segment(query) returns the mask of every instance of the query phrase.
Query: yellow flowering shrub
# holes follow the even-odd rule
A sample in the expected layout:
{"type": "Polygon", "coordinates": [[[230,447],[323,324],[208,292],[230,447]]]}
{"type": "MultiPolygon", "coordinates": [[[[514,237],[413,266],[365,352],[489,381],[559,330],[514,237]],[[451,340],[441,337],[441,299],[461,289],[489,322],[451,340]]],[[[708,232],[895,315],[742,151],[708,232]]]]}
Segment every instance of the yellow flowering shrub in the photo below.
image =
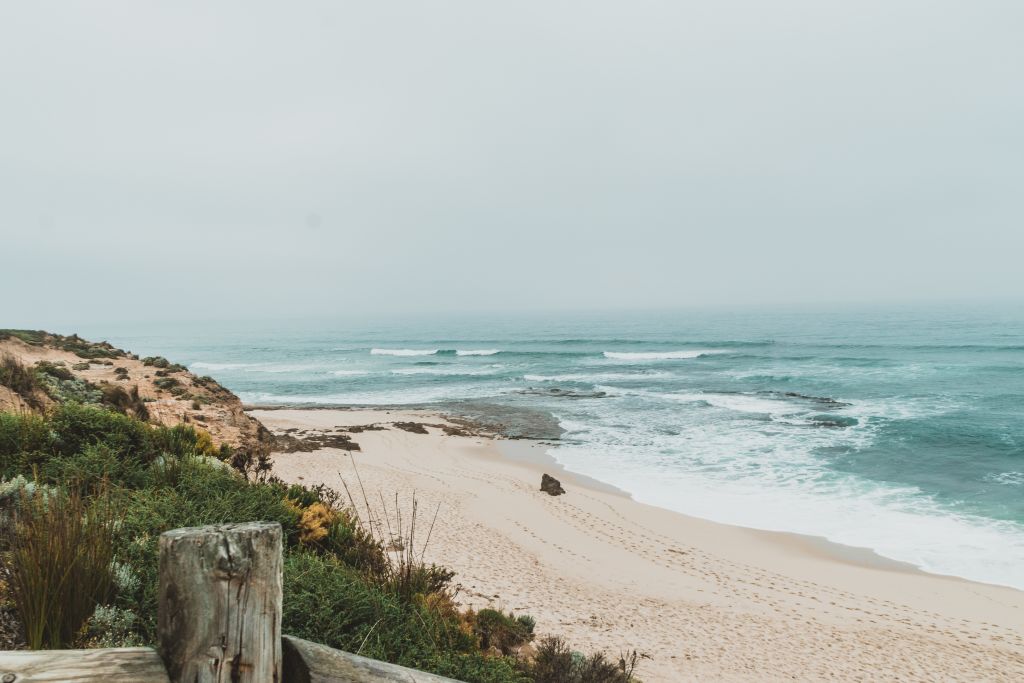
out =
{"type": "Polygon", "coordinates": [[[213,457],[217,456],[219,452],[215,446],[212,437],[209,432],[198,428],[194,430],[196,431],[195,451],[200,454],[213,457]]]}
{"type": "Polygon", "coordinates": [[[299,541],[304,544],[311,544],[319,541],[328,535],[329,529],[336,519],[336,513],[323,503],[317,502],[304,509],[299,522],[299,541]]]}

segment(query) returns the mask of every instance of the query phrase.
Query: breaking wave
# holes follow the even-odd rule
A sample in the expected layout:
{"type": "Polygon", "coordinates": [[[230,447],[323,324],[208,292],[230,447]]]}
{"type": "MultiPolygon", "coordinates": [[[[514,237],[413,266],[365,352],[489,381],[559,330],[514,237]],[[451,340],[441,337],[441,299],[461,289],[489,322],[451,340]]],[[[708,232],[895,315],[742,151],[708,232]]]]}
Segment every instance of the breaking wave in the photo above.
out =
{"type": "Polygon", "coordinates": [[[632,361],[655,360],[670,360],[698,358],[707,355],[712,355],[726,353],[728,352],[724,350],[707,349],[703,350],[686,350],[667,352],[616,352],[606,351],[602,353],[604,357],[610,359],[632,361]]]}
{"type": "Polygon", "coordinates": [[[395,356],[407,357],[418,356],[424,356],[435,355],[439,353],[440,349],[397,349],[371,348],[370,355],[395,356]]]}

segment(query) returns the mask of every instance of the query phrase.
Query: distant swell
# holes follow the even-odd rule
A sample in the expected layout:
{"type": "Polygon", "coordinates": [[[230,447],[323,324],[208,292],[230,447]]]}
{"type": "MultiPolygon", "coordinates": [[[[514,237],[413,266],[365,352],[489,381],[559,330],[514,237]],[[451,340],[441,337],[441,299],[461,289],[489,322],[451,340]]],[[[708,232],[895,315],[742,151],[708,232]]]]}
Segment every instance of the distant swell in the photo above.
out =
{"type": "Polygon", "coordinates": [[[724,350],[683,350],[685,351],[662,352],[615,352],[605,351],[603,354],[605,358],[619,360],[661,360],[690,359],[708,355],[726,353],[724,350]]]}
{"type": "Polygon", "coordinates": [[[500,349],[482,349],[480,350],[456,350],[456,356],[488,356],[500,353],[500,349]]]}
{"type": "Polygon", "coordinates": [[[440,349],[431,349],[427,350],[417,349],[390,349],[374,348],[369,352],[373,355],[396,356],[423,356],[434,355],[438,353],[440,349]]]}

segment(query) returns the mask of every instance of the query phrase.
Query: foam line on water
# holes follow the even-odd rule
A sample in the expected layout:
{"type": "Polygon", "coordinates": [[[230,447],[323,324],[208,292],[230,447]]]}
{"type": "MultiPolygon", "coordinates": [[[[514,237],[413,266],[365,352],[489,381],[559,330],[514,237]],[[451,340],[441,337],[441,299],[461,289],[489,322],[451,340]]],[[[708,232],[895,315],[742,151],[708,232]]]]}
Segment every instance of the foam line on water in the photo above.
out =
{"type": "Polygon", "coordinates": [[[708,355],[713,355],[727,353],[729,352],[725,350],[715,349],[706,349],[702,350],[685,350],[666,352],[622,352],[604,351],[603,356],[608,359],[630,361],[672,360],[689,359],[697,358],[708,355]]]}
{"type": "Polygon", "coordinates": [[[427,367],[397,368],[390,371],[392,375],[409,376],[421,375],[436,376],[450,376],[454,377],[463,376],[481,376],[497,374],[498,369],[492,368],[450,366],[448,367],[427,367]]]}
{"type": "Polygon", "coordinates": [[[437,355],[441,349],[399,349],[373,348],[369,351],[371,355],[391,356],[407,357],[437,355]]]}

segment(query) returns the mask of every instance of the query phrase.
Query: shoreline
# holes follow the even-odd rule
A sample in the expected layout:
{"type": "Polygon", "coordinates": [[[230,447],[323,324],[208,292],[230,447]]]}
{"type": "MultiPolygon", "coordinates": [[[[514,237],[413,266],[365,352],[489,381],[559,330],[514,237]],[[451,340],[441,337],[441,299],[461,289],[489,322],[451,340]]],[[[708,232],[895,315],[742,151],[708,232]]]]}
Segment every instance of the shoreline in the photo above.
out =
{"type": "Polygon", "coordinates": [[[644,681],[858,678],[932,677],[1010,679],[1024,675],[1024,594],[1016,589],[928,573],[912,565],[884,558],[871,550],[840,545],[819,537],[726,525],[643,504],[615,488],[566,470],[546,453],[543,442],[495,438],[484,433],[449,436],[436,427],[448,420],[438,409],[350,408],[250,410],[272,430],[318,430],[408,420],[430,423],[422,435],[391,427],[351,435],[363,450],[351,453],[332,449],[274,454],[275,472],[285,480],[340,487],[341,478],[351,478],[354,461],[370,495],[417,494],[426,509],[443,506],[426,558],[454,569],[465,607],[494,606],[534,615],[540,633],[560,633],[575,647],[616,652],[628,646],[650,655],[639,675],[644,681]],[[538,491],[542,471],[559,478],[569,494],[553,498],[538,491]]]}
{"type": "MultiPolygon", "coordinates": [[[[1021,589],[1003,584],[980,581],[956,575],[930,571],[912,563],[882,555],[873,548],[846,544],[818,535],[745,526],[696,516],[636,500],[630,492],[594,477],[570,470],[547,452],[546,448],[558,445],[558,438],[523,436],[510,437],[497,433],[491,433],[493,425],[477,424],[476,426],[491,439],[506,458],[540,469],[557,478],[568,478],[588,488],[623,496],[641,505],[645,505],[690,519],[698,519],[710,523],[770,535],[776,535],[790,542],[802,544],[833,559],[862,566],[914,573],[1014,590],[1023,593],[1021,589]]],[[[291,411],[298,410],[356,412],[362,411],[403,412],[415,412],[450,420],[453,414],[444,404],[428,404],[358,405],[305,404],[242,404],[247,414],[256,411],[291,411]]],[[[474,418],[466,418],[459,414],[459,419],[472,423],[474,418]]]]}
{"type": "Polygon", "coordinates": [[[860,566],[928,575],[1017,590],[1013,587],[977,582],[962,577],[929,572],[911,563],[897,560],[882,555],[870,548],[853,546],[835,542],[825,537],[784,531],[776,531],[725,523],[684,513],[636,500],[631,493],[597,479],[569,470],[546,451],[548,444],[543,440],[522,440],[510,441],[496,439],[495,444],[503,457],[532,466],[539,472],[543,471],[565,481],[571,481],[583,487],[623,496],[636,503],[691,519],[695,519],[736,529],[742,529],[767,535],[774,535],[793,543],[801,543],[831,559],[860,566]]]}

